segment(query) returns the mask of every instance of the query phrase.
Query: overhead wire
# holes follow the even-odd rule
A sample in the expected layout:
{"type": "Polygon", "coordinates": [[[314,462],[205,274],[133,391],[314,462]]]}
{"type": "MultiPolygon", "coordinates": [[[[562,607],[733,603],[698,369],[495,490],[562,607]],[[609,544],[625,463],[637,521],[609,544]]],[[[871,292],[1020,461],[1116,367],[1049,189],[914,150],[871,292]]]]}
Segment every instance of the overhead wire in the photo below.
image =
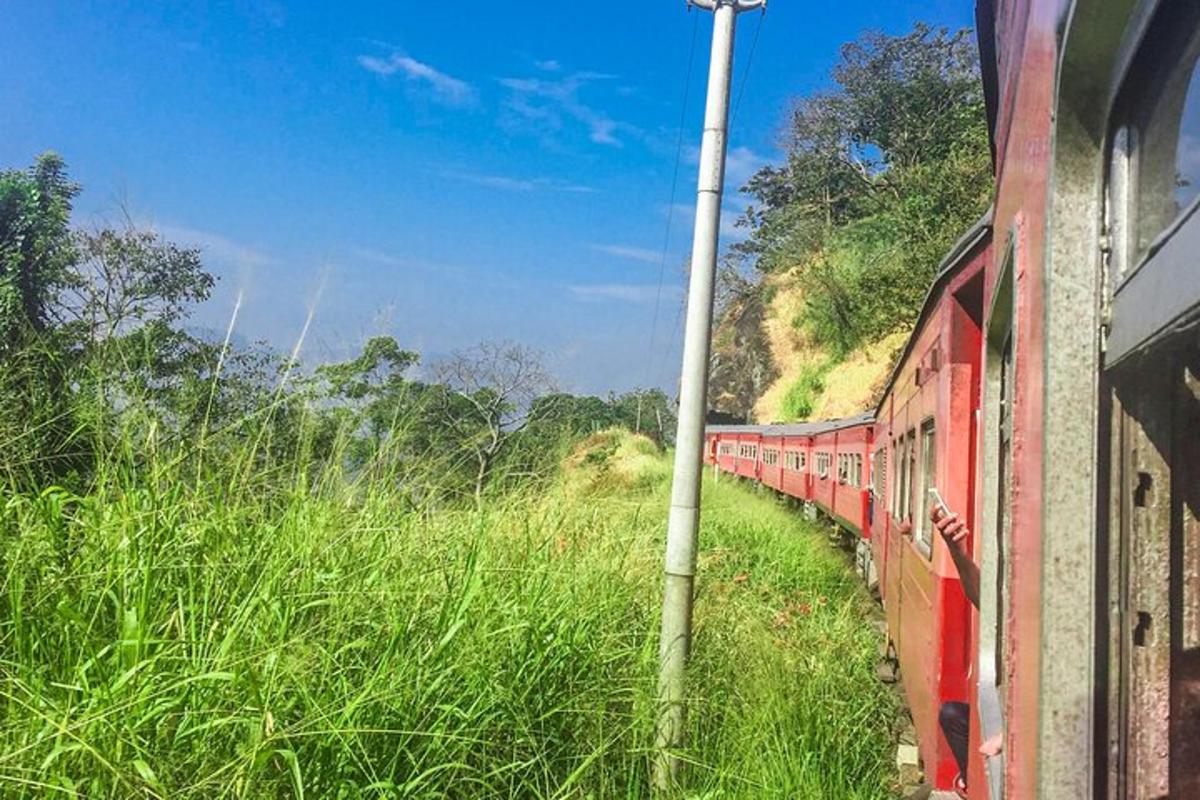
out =
{"type": "Polygon", "coordinates": [[[664,285],[666,265],[668,257],[682,155],[684,131],[690,92],[697,38],[699,14],[694,14],[692,31],[683,90],[671,187],[670,200],[667,207],[666,220],[662,245],[650,336],[646,353],[645,384],[647,389],[655,374],[654,365],[655,343],[661,307],[661,298],[664,285]]]}
{"type": "MultiPolygon", "coordinates": [[[[751,71],[766,10],[765,3],[760,10],[746,63],[742,73],[730,118],[728,141],[731,141],[734,128],[751,71]]],[[[665,350],[664,364],[673,348],[675,341],[681,330],[681,323],[683,312],[686,306],[686,300],[681,300],[677,310],[675,321],[671,328],[671,335],[665,350]]]]}

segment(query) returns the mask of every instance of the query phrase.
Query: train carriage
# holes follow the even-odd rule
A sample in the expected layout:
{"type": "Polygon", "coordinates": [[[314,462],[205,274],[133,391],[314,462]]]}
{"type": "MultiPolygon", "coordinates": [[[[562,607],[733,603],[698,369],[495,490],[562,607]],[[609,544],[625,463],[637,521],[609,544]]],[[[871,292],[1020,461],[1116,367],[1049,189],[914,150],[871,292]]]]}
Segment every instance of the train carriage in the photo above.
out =
{"type": "Polygon", "coordinates": [[[1200,2],[1185,0],[979,0],[977,20],[997,180],[990,234],[986,221],[968,235],[945,261],[872,421],[850,426],[837,422],[710,432],[713,464],[818,505],[868,542],[928,775],[937,788],[948,788],[955,768],[936,722],[940,704],[965,699],[970,707],[969,798],[1200,798],[1200,335],[1200,2]],[[979,610],[968,604],[946,549],[926,521],[929,486],[972,523],[971,553],[980,571],[979,610]],[[781,456],[758,456],[767,441],[781,456]]]}
{"type": "Polygon", "coordinates": [[[782,491],[783,481],[783,462],[782,453],[783,437],[779,432],[768,429],[763,432],[761,440],[760,459],[761,480],[763,484],[777,491],[782,491]]]}
{"type": "Polygon", "coordinates": [[[940,267],[912,334],[888,382],[876,413],[875,485],[880,505],[871,549],[880,575],[890,650],[898,662],[926,770],[935,789],[952,789],[958,770],[947,742],[939,730],[939,712],[944,702],[968,702],[967,673],[971,659],[970,638],[971,614],[951,555],[929,521],[930,489],[937,489],[947,505],[968,520],[973,512],[974,409],[978,403],[983,270],[990,253],[990,218],[986,216],[962,237],[940,267]]]}
{"type": "Polygon", "coordinates": [[[868,473],[874,425],[874,414],[866,414],[840,421],[828,435],[834,440],[834,464],[836,468],[836,478],[832,486],[831,501],[827,511],[835,520],[864,540],[870,538],[868,473]]]}

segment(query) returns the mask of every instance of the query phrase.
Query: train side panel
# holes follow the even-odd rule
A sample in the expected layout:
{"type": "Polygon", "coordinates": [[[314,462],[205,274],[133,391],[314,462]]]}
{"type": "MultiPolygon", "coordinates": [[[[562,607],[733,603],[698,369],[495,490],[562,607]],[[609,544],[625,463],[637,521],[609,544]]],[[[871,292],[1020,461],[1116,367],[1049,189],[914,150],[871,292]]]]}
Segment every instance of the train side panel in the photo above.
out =
{"type": "Polygon", "coordinates": [[[936,788],[951,789],[958,769],[938,724],[939,709],[947,701],[968,702],[967,677],[971,652],[971,612],[949,551],[928,520],[931,488],[936,488],[953,511],[968,519],[973,511],[975,411],[978,388],[982,272],[988,253],[986,238],[982,236],[941,274],[945,276],[932,292],[918,328],[878,410],[878,439],[886,508],[876,514],[887,518],[875,552],[883,554],[881,587],[892,644],[897,655],[926,770],[936,788]]]}

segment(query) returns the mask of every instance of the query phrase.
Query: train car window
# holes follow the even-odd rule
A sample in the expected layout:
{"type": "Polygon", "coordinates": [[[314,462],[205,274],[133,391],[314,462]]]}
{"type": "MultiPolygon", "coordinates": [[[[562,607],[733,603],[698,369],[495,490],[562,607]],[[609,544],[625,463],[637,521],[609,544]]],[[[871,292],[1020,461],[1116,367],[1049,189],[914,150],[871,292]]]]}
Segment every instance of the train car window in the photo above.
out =
{"type": "Polygon", "coordinates": [[[1192,322],[1200,311],[1200,270],[1195,270],[1195,256],[1200,243],[1200,4],[1190,0],[1162,0],[1123,81],[1111,123],[1105,218],[1109,243],[1110,274],[1114,276],[1105,353],[1105,367],[1113,367],[1124,358],[1161,340],[1174,327],[1192,322]]]}
{"type": "Polygon", "coordinates": [[[798,469],[802,471],[806,468],[806,453],[802,452],[797,454],[798,458],[798,469]]]}
{"type": "Polygon", "coordinates": [[[929,419],[922,423],[920,435],[921,445],[921,463],[920,492],[917,499],[916,540],[918,546],[927,557],[932,553],[932,524],[929,519],[929,489],[936,485],[936,443],[935,420],[929,419]]]}
{"type": "Polygon", "coordinates": [[[1126,81],[1121,101],[1127,126],[1114,140],[1114,155],[1132,159],[1128,173],[1128,206],[1136,218],[1131,228],[1128,255],[1133,263],[1145,256],[1160,235],[1200,197],[1200,78],[1197,66],[1200,55],[1200,3],[1178,1],[1165,3],[1147,32],[1140,55],[1126,81]]]}
{"type": "Polygon", "coordinates": [[[915,446],[914,447],[915,437],[911,431],[905,436],[905,447],[903,460],[902,501],[902,517],[911,521],[912,513],[911,503],[912,499],[912,470],[915,446]]]}
{"type": "Polygon", "coordinates": [[[871,475],[871,482],[872,492],[874,496],[878,501],[883,502],[886,496],[887,446],[882,446],[876,449],[871,475]]]}
{"type": "Polygon", "coordinates": [[[913,456],[915,435],[913,431],[909,431],[903,438],[901,451],[898,459],[899,477],[898,485],[899,495],[899,520],[911,519],[912,460],[913,456]]]}
{"type": "Polygon", "coordinates": [[[891,507],[893,518],[900,519],[900,497],[902,482],[903,442],[903,438],[893,439],[893,473],[891,507]]]}

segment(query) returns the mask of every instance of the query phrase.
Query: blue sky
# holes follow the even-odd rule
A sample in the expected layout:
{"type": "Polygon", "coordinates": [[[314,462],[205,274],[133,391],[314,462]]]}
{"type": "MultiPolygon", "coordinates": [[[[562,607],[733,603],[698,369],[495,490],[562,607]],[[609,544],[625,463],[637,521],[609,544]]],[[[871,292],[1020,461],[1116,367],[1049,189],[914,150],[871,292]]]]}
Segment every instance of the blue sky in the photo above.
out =
{"type": "MultiPolygon", "coordinates": [[[[224,330],[239,294],[238,334],[289,350],[313,311],[304,353],[310,361],[344,357],[370,335],[387,333],[428,360],[483,340],[512,340],[535,346],[566,389],[596,393],[654,384],[675,391],[684,261],[689,242],[711,18],[677,0],[645,0],[641,3],[524,2],[290,2],[259,0],[221,2],[8,0],[0,33],[0,167],[24,166],[46,148],[60,152],[85,191],[76,208],[81,225],[117,219],[121,208],[170,238],[203,247],[207,266],[222,278],[213,299],[197,313],[198,324],[224,330]],[[682,159],[674,199],[672,180],[685,95],[682,159]],[[667,235],[664,289],[657,290],[667,235]],[[684,81],[694,35],[691,85],[684,81]]],[[[744,14],[739,23],[735,94],[750,69],[732,130],[723,244],[733,240],[740,182],[777,155],[776,143],[789,98],[824,86],[840,45],[868,27],[903,33],[918,19],[959,28],[972,24],[970,0],[772,0],[767,15],[744,14]]]]}

